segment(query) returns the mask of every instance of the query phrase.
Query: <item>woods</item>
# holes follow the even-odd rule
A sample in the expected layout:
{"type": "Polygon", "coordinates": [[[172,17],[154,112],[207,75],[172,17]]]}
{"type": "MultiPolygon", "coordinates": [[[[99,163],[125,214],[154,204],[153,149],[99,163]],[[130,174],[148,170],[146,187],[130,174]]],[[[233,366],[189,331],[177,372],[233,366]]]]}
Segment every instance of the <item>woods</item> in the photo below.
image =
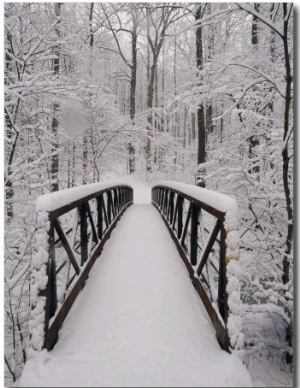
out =
{"type": "Polygon", "coordinates": [[[4,235],[5,270],[5,378],[8,385],[18,379],[28,356],[30,297],[31,287],[31,261],[38,248],[35,202],[39,195],[79,185],[127,176],[150,185],[164,179],[194,184],[229,195],[237,199],[239,207],[240,259],[242,270],[243,329],[246,344],[239,354],[245,364],[262,355],[288,370],[293,368],[293,4],[287,3],[25,3],[4,4],[5,43],[4,82],[5,229],[4,235]]]}

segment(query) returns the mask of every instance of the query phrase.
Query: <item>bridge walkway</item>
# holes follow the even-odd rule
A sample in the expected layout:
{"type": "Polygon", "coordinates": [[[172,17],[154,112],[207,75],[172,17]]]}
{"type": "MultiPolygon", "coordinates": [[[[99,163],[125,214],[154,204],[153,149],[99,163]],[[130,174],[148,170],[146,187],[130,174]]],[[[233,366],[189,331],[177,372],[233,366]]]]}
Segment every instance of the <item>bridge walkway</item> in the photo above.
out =
{"type": "Polygon", "coordinates": [[[58,343],[51,352],[44,350],[26,364],[18,386],[59,387],[81,387],[137,386],[155,387],[214,386],[231,387],[251,386],[251,380],[246,369],[238,358],[222,350],[217,342],[214,330],[200,299],[191,282],[185,266],[159,214],[150,203],[132,205],[123,216],[106,244],[100,257],[96,262],[83,291],[77,299],[60,332],[58,343]]]}

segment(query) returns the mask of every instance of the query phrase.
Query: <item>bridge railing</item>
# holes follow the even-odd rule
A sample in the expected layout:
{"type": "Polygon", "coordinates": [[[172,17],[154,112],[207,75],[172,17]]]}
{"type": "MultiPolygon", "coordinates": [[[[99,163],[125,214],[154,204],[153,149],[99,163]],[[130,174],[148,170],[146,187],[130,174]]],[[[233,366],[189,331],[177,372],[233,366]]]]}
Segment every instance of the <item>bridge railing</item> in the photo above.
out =
{"type": "Polygon", "coordinates": [[[78,294],[83,287],[90,271],[101,251],[112,230],[123,213],[133,202],[133,189],[129,186],[118,183],[95,183],[43,195],[37,199],[37,227],[36,238],[39,249],[33,258],[32,285],[32,304],[30,325],[31,339],[31,348],[35,350],[51,349],[57,340],[59,329],[71,308],[78,294]]]}
{"type": "Polygon", "coordinates": [[[239,237],[237,231],[237,205],[235,200],[231,197],[195,186],[173,182],[162,182],[152,188],[152,202],[159,211],[168,228],[182,258],[190,274],[191,279],[203,302],[209,316],[215,328],[218,341],[222,348],[229,351],[237,342],[241,342],[241,323],[238,316],[234,317],[234,307],[239,308],[239,281],[235,276],[236,268],[233,263],[229,272],[227,270],[229,262],[238,260],[238,249],[239,237]],[[228,289],[230,283],[230,296],[228,289]],[[228,325],[230,320],[232,324],[228,325]]]}

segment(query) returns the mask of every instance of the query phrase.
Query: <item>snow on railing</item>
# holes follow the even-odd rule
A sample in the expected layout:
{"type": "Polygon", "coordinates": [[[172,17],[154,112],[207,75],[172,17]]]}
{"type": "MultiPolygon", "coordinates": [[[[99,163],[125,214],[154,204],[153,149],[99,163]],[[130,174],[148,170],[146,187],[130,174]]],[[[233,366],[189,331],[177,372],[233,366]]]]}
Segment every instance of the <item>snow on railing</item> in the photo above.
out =
{"type": "Polygon", "coordinates": [[[152,188],[152,202],[160,212],[186,265],[193,283],[201,298],[215,328],[218,341],[224,350],[241,349],[244,345],[244,337],[242,331],[242,318],[243,310],[240,295],[240,266],[238,262],[239,250],[239,240],[237,216],[237,204],[235,199],[220,193],[184,183],[167,181],[159,183],[152,188]]]}
{"type": "Polygon", "coordinates": [[[37,251],[33,256],[32,267],[31,309],[30,328],[30,349],[31,355],[43,348],[50,349],[54,346],[58,336],[58,332],[87,278],[88,274],[101,251],[112,230],[123,213],[133,203],[133,189],[129,186],[120,182],[110,182],[108,183],[94,183],[43,195],[37,199],[37,229],[36,233],[37,251]]]}

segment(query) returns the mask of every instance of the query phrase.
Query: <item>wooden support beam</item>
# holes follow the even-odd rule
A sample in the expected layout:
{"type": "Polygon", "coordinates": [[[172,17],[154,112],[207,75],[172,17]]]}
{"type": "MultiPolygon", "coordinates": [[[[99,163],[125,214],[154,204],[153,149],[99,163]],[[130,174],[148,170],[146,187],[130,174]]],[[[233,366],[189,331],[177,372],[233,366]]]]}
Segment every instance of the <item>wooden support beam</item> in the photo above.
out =
{"type": "Polygon", "coordinates": [[[97,244],[98,240],[96,229],[92,215],[90,207],[89,202],[87,202],[87,212],[90,223],[92,230],[92,241],[97,244]]]}
{"type": "Polygon", "coordinates": [[[215,242],[220,229],[222,224],[220,220],[217,220],[216,224],[215,224],[214,228],[211,233],[207,243],[201,254],[200,261],[199,265],[197,269],[197,274],[199,277],[208,257],[213,245],[215,242]]]}
{"type": "Polygon", "coordinates": [[[192,204],[191,202],[189,205],[189,206],[187,214],[183,231],[181,238],[181,246],[184,246],[185,239],[186,237],[187,231],[191,216],[192,204]]]}
{"type": "Polygon", "coordinates": [[[64,248],[67,253],[69,259],[77,275],[80,273],[80,268],[78,264],[73,251],[69,244],[69,243],[63,231],[59,221],[60,220],[56,219],[53,222],[53,224],[57,233],[64,248]]]}

